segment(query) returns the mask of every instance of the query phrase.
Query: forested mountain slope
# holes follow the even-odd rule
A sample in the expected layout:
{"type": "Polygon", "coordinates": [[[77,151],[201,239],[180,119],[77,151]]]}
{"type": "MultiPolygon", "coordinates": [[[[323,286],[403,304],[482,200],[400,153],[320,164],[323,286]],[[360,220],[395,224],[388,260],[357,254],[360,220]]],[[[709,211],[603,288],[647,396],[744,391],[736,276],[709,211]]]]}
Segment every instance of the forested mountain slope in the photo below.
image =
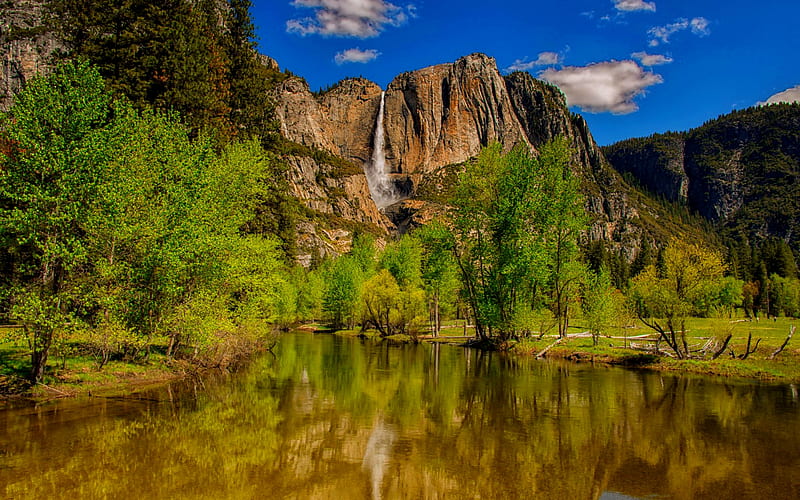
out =
{"type": "Polygon", "coordinates": [[[800,103],[754,107],[724,115],[688,132],[658,134],[645,138],[629,139],[604,148],[603,152],[616,170],[633,178],[651,192],[668,200],[683,203],[716,225],[733,245],[755,245],[771,237],[789,244],[796,257],[800,252],[800,103]]]}

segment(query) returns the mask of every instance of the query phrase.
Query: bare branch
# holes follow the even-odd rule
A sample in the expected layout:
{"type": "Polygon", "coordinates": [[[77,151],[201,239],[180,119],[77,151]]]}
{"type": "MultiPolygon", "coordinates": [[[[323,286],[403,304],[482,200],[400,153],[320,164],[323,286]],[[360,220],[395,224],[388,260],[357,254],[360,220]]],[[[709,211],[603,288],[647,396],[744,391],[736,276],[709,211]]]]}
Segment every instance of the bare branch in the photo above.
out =
{"type": "Polygon", "coordinates": [[[729,334],[723,343],[720,349],[718,350],[712,355],[711,359],[714,360],[718,358],[726,349],[732,337],[732,334],[729,334]]]}
{"type": "Polygon", "coordinates": [[[781,346],[770,355],[767,359],[772,360],[776,358],[779,353],[783,351],[785,347],[786,347],[793,336],[796,330],[796,326],[792,325],[790,328],[789,334],[781,346]]]}
{"type": "MultiPolygon", "coordinates": [[[[750,332],[748,336],[748,341],[744,353],[736,357],[741,360],[746,360],[749,356],[751,354],[755,353],[757,349],[759,344],[762,339],[760,338],[756,341],[755,345],[752,350],[750,349],[752,340],[752,332],[750,332]]],[[[731,354],[734,355],[732,348],[731,350],[731,354]]]]}

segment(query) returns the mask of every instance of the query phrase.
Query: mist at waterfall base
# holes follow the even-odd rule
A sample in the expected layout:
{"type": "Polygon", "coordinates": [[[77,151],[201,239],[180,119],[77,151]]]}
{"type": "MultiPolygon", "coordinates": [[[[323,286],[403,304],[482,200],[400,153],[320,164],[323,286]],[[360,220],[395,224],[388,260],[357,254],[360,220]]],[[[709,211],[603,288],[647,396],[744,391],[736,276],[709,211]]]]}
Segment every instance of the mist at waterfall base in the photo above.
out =
{"type": "Polygon", "coordinates": [[[365,166],[365,171],[371,195],[377,207],[382,210],[400,200],[401,198],[396,189],[392,180],[389,175],[390,169],[386,163],[384,147],[384,128],[385,92],[382,92],[378,115],[377,117],[373,145],[373,152],[371,160],[365,166]]]}

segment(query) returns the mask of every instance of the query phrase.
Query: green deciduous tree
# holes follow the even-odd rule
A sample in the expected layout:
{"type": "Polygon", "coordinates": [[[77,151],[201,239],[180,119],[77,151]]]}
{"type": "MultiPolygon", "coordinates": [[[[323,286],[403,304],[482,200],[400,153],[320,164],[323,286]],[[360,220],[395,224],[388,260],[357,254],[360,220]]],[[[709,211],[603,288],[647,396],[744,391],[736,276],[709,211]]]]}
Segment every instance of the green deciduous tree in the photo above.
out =
{"type": "Polygon", "coordinates": [[[587,220],[582,196],[579,190],[579,181],[570,170],[570,152],[565,140],[557,139],[542,149],[538,161],[541,171],[541,194],[534,220],[534,227],[539,233],[548,263],[547,281],[552,291],[553,306],[560,337],[565,336],[569,322],[569,308],[584,272],[583,268],[578,262],[578,235],[586,228],[587,220]]]}
{"type": "Polygon", "coordinates": [[[343,256],[330,263],[324,274],[327,285],[323,297],[323,309],[334,328],[354,327],[360,295],[360,288],[363,281],[363,273],[356,260],[351,256],[343,256]]]}
{"type": "Polygon", "coordinates": [[[520,308],[534,308],[544,303],[551,307],[558,322],[560,335],[565,335],[568,323],[571,292],[578,282],[577,238],[586,220],[577,181],[570,169],[570,154],[564,140],[558,139],[542,147],[538,155],[532,155],[521,145],[504,154],[499,145],[492,145],[482,151],[477,160],[469,164],[460,178],[453,204],[453,223],[455,235],[455,252],[466,297],[474,315],[478,335],[485,339],[496,335],[502,342],[515,335],[520,308]]]}
{"type": "Polygon", "coordinates": [[[361,294],[365,309],[365,322],[376,328],[382,337],[395,334],[395,323],[392,316],[397,316],[397,303],[401,290],[394,276],[386,269],[381,269],[378,273],[364,282],[361,290],[361,294]]]}
{"type": "Polygon", "coordinates": [[[686,340],[685,327],[686,318],[697,311],[697,305],[716,293],[720,287],[726,266],[720,253],[696,244],[673,238],[663,252],[663,270],[653,265],[647,266],[632,282],[631,297],[635,311],[643,323],[657,332],[661,341],[665,342],[680,360],[690,357],[691,353],[686,340]]]}
{"type": "Polygon", "coordinates": [[[452,234],[445,225],[437,221],[433,221],[429,224],[418,229],[413,234],[420,242],[422,246],[422,273],[421,277],[428,296],[431,328],[434,335],[438,336],[441,326],[442,307],[454,304],[459,286],[458,277],[458,269],[453,256],[454,243],[452,234]]]}
{"type": "Polygon", "coordinates": [[[375,327],[383,337],[398,334],[406,334],[415,338],[418,334],[420,325],[424,323],[425,299],[424,291],[414,286],[401,287],[390,271],[382,268],[375,275],[364,282],[361,289],[361,295],[364,307],[365,323],[375,327]]]}
{"type": "Polygon", "coordinates": [[[771,291],[773,295],[771,302],[774,308],[775,315],[783,314],[788,317],[796,317],[800,316],[800,279],[783,277],[776,275],[771,275],[772,286],[771,291]]]}
{"type": "Polygon", "coordinates": [[[404,237],[398,241],[390,244],[385,247],[380,257],[379,262],[380,267],[389,271],[395,279],[399,286],[406,288],[420,286],[422,282],[422,248],[419,241],[415,238],[411,237],[404,237]]]}
{"type": "Polygon", "coordinates": [[[22,323],[31,349],[32,381],[41,381],[55,335],[72,317],[71,302],[76,299],[72,278],[86,266],[88,249],[86,231],[94,204],[108,173],[106,166],[113,153],[113,110],[101,76],[85,64],[68,64],[59,67],[49,78],[33,80],[17,98],[10,112],[2,117],[0,127],[5,141],[14,146],[1,158],[0,191],[0,236],[13,255],[17,279],[7,288],[13,316],[22,323]]]}
{"type": "Polygon", "coordinates": [[[611,283],[610,273],[603,268],[598,272],[588,272],[583,284],[582,301],[581,305],[586,323],[593,338],[593,344],[597,346],[599,336],[605,328],[610,327],[617,316],[618,302],[618,293],[611,283]]]}
{"type": "Polygon", "coordinates": [[[69,63],[59,67],[51,76],[30,82],[0,125],[4,147],[0,162],[0,232],[6,256],[3,283],[5,314],[20,323],[31,348],[32,380],[41,380],[51,347],[61,332],[83,329],[102,366],[116,350],[144,348],[160,338],[168,338],[168,356],[187,351],[194,356],[216,352],[219,345],[231,339],[242,326],[282,321],[293,314],[294,306],[278,300],[275,291],[288,288],[283,253],[271,232],[253,229],[261,211],[269,210],[262,201],[274,185],[264,181],[274,175],[276,158],[262,150],[259,140],[229,144],[218,154],[211,139],[203,135],[196,137],[171,114],[136,110],[124,100],[113,100],[97,70],[83,63],[69,63]]]}

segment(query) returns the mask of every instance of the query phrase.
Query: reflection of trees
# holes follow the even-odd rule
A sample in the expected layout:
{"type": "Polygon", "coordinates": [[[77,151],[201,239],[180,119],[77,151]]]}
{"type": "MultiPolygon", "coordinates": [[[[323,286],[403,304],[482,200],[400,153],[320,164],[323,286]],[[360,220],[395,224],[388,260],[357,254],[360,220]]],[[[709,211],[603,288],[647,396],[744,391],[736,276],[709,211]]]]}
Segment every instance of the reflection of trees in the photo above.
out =
{"type": "Polygon", "coordinates": [[[302,335],[285,337],[275,360],[268,356],[223,384],[209,383],[190,407],[178,397],[173,404],[143,405],[135,417],[118,418],[116,405],[108,404],[104,417],[86,425],[68,406],[58,417],[62,425],[37,427],[45,418],[10,418],[0,428],[0,444],[13,434],[27,437],[13,442],[0,457],[0,484],[7,483],[6,497],[79,493],[81,497],[126,496],[133,491],[148,497],[221,497],[370,498],[416,498],[446,496],[595,499],[608,490],[640,497],[656,494],[672,498],[800,498],[798,427],[800,412],[789,388],[717,382],[713,380],[543,362],[450,347],[400,346],[302,335]],[[46,448],[46,443],[56,443],[56,450],[46,448]]]}
{"type": "Polygon", "coordinates": [[[102,401],[102,405],[112,408],[107,412],[96,412],[91,408],[75,408],[77,426],[69,426],[70,433],[62,433],[63,427],[53,422],[41,430],[46,433],[52,428],[59,431],[58,439],[45,439],[38,433],[30,435],[37,446],[18,451],[17,461],[24,460],[27,474],[2,477],[5,471],[0,472],[0,484],[6,484],[6,494],[15,498],[55,497],[104,498],[124,498],[132,496],[144,498],[206,497],[212,490],[218,492],[216,496],[251,498],[257,491],[247,480],[248,475],[275,457],[278,442],[275,430],[279,420],[275,399],[258,385],[254,373],[223,384],[207,383],[202,387],[196,404],[187,399],[170,400],[167,390],[142,401],[133,418],[115,418],[116,406],[136,404],[136,400],[102,401]],[[80,415],[82,411],[93,414],[87,424],[80,415]],[[46,450],[36,449],[47,444],[46,450]]]}

